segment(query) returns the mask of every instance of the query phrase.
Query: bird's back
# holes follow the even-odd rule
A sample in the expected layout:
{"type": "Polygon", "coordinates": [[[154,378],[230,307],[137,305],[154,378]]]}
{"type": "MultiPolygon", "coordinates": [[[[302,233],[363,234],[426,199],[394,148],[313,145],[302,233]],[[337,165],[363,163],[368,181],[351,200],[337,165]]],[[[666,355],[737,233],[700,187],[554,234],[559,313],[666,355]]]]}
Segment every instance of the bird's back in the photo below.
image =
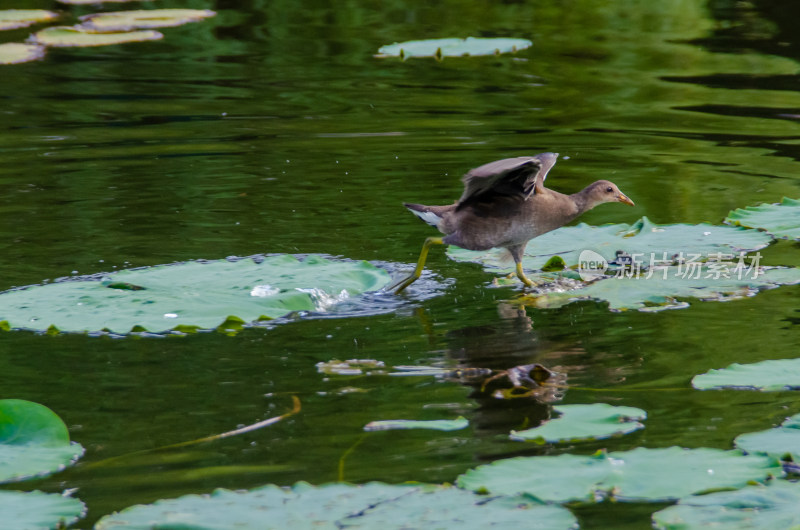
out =
{"type": "Polygon", "coordinates": [[[537,236],[560,226],[559,222],[568,222],[571,218],[564,220],[555,218],[547,213],[551,210],[567,211],[572,209],[569,197],[545,188],[542,183],[557,159],[558,153],[542,153],[532,157],[519,157],[494,161],[469,171],[462,180],[465,188],[461,197],[455,204],[443,206],[430,206],[415,204],[406,204],[407,209],[446,235],[443,242],[474,250],[485,250],[490,248],[520,245],[537,236]]]}

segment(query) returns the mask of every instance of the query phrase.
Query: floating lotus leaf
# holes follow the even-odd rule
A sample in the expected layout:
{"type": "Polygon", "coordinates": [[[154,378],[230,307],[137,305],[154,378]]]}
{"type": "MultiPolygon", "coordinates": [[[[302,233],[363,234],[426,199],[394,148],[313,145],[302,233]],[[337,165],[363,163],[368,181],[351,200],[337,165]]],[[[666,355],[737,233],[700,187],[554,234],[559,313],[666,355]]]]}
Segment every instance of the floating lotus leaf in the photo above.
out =
{"type": "Polygon", "coordinates": [[[708,448],[686,449],[673,447],[662,449],[639,448],[626,452],[598,453],[592,456],[579,456],[567,454],[555,456],[522,457],[500,460],[468,471],[459,477],[457,483],[459,487],[493,495],[513,495],[526,493],[545,501],[559,502],[578,501],[591,502],[610,496],[623,501],[665,502],[712,489],[743,487],[751,481],[763,481],[769,477],[782,475],[782,468],[777,460],[764,456],[744,455],[740,450],[726,451],[708,448]]]}
{"type": "Polygon", "coordinates": [[[784,198],[781,204],[764,204],[731,211],[726,218],[725,222],[734,225],[762,230],[778,238],[800,240],[800,200],[784,198]]]}
{"type": "Polygon", "coordinates": [[[691,298],[706,301],[725,301],[752,296],[762,290],[800,282],[800,268],[764,268],[759,270],[747,268],[736,270],[737,263],[707,263],[694,265],[691,270],[686,266],[673,266],[652,270],[633,277],[613,277],[596,281],[584,288],[563,292],[547,292],[540,296],[534,295],[522,299],[524,304],[545,308],[559,307],[575,301],[590,299],[608,302],[610,311],[618,311],[634,309],[642,311],[656,311],[688,307],[688,303],[680,301],[691,298]],[[725,278],[721,271],[730,276],[725,278]]]}
{"type": "Polygon", "coordinates": [[[800,413],[787,419],[778,427],[757,432],[743,434],[735,438],[734,442],[737,447],[749,453],[763,453],[780,459],[789,454],[794,462],[800,462],[800,413]]]}
{"type": "Polygon", "coordinates": [[[79,500],[59,494],[50,494],[39,491],[28,492],[6,491],[0,491],[0,513],[2,517],[2,530],[62,529],[72,524],[85,515],[85,505],[79,500]]]}
{"type": "Polygon", "coordinates": [[[637,408],[611,405],[603,403],[591,404],[562,405],[553,407],[554,411],[561,415],[557,418],[546,421],[543,425],[522,431],[511,431],[511,439],[521,441],[532,441],[540,443],[591,440],[597,440],[625,434],[644,428],[643,424],[638,421],[646,419],[646,412],[637,408]]]}
{"type": "Polygon", "coordinates": [[[373,528],[389,529],[410,528],[454,528],[483,530],[488,527],[567,529],[576,527],[576,518],[567,510],[559,506],[544,505],[526,498],[487,498],[450,487],[426,485],[393,485],[374,483],[358,486],[343,484],[329,484],[315,487],[305,483],[299,483],[290,489],[270,485],[244,492],[218,490],[209,495],[190,495],[170,500],[161,500],[149,505],[134,506],[99,520],[94,530],[142,530],[154,528],[188,528],[207,530],[251,529],[256,530],[299,528],[373,528]]]}
{"type": "Polygon", "coordinates": [[[0,45],[0,65],[18,64],[43,58],[45,54],[45,47],[37,44],[17,43],[4,43],[0,45]]]}
{"type": "Polygon", "coordinates": [[[654,513],[653,520],[655,528],[666,530],[684,530],[716,528],[729,530],[734,529],[749,530],[774,529],[795,529],[800,527],[800,484],[783,480],[776,480],[764,485],[752,485],[736,491],[727,491],[683,498],[677,504],[654,513]]]}
{"type": "Polygon", "coordinates": [[[785,359],[781,360],[767,360],[750,364],[741,364],[735,363],[723,369],[713,369],[704,374],[696,375],[692,380],[693,387],[700,390],[719,389],[737,389],[769,391],[795,390],[800,389],[800,359],[785,359]]]}
{"type": "Polygon", "coordinates": [[[159,31],[148,30],[124,32],[98,33],[88,29],[77,26],[53,26],[32,34],[30,38],[32,42],[52,47],[86,47],[110,45],[157,40],[164,37],[159,31]]]}
{"type": "MultiPolygon", "coordinates": [[[[739,252],[756,250],[766,247],[772,239],[766,234],[738,227],[704,224],[656,224],[644,217],[632,225],[620,224],[593,226],[582,223],[576,226],[563,227],[538,237],[527,244],[522,266],[527,270],[541,270],[553,256],[560,256],[568,267],[578,267],[582,251],[592,251],[608,262],[615,260],[618,251],[634,258],[645,266],[672,264],[674,256],[681,256],[687,260],[701,262],[710,258],[722,261],[738,258],[739,252]]],[[[476,262],[493,269],[511,269],[513,263],[507,256],[507,252],[501,249],[477,252],[450,246],[447,251],[449,256],[456,260],[476,262]]]]}
{"type": "Polygon", "coordinates": [[[297,311],[325,312],[337,304],[367,291],[375,291],[389,282],[389,273],[368,263],[345,260],[330,260],[313,254],[300,261],[289,254],[214,261],[196,261],[127,270],[24,288],[0,293],[0,321],[7,321],[7,327],[43,331],[89,332],[106,330],[117,333],[136,331],[163,332],[169,330],[192,331],[217,328],[235,330],[247,322],[275,318],[297,311]]]}
{"type": "Polygon", "coordinates": [[[74,463],[85,452],[80,444],[70,442],[67,429],[62,420],[48,408],[42,405],[28,401],[13,399],[0,400],[0,483],[20,481],[35,477],[46,476],[74,463]]]}
{"type": "Polygon", "coordinates": [[[360,375],[366,373],[377,374],[385,373],[385,364],[381,361],[370,359],[353,359],[344,361],[334,360],[326,362],[318,362],[316,366],[319,373],[323,373],[331,375],[360,375]]]}
{"type": "Polygon", "coordinates": [[[27,27],[36,23],[53,20],[59,17],[58,13],[52,11],[37,9],[10,9],[8,10],[0,10],[0,30],[7,30],[27,27]]]}
{"type": "Polygon", "coordinates": [[[377,57],[383,58],[388,57],[399,57],[403,59],[414,57],[434,57],[440,59],[444,57],[475,56],[495,55],[503,53],[513,53],[532,46],[532,42],[526,39],[510,38],[477,38],[469,37],[465,39],[453,38],[432,39],[409,41],[382,46],[378,51],[377,57]]]}
{"type": "Polygon", "coordinates": [[[196,22],[217,15],[214,11],[208,10],[186,9],[154,9],[152,10],[136,10],[90,14],[80,17],[83,27],[92,31],[107,32],[129,31],[137,29],[147,29],[179,26],[192,22],[196,22]]]}
{"type": "Polygon", "coordinates": [[[451,431],[465,429],[469,424],[468,420],[462,417],[452,420],[429,420],[425,421],[417,420],[383,420],[373,421],[364,426],[364,431],[396,430],[417,429],[423,429],[445,431],[451,431]]]}

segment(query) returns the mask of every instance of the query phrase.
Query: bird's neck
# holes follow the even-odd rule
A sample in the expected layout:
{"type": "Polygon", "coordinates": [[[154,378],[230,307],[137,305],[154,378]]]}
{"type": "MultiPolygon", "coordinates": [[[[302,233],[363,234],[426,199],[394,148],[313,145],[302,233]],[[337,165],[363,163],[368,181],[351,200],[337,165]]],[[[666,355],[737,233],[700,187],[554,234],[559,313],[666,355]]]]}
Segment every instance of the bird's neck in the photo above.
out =
{"type": "Polygon", "coordinates": [[[589,199],[589,194],[590,186],[578,192],[570,195],[570,198],[574,203],[577,209],[576,217],[593,208],[597,205],[597,204],[589,199]]]}
{"type": "Polygon", "coordinates": [[[541,204],[550,204],[546,207],[553,213],[548,214],[548,219],[554,224],[553,228],[557,228],[565,224],[570,222],[580,215],[585,210],[581,210],[582,204],[586,202],[584,197],[580,198],[581,203],[577,202],[575,197],[581,194],[566,195],[550,189],[546,189],[539,195],[543,197],[541,204]]]}

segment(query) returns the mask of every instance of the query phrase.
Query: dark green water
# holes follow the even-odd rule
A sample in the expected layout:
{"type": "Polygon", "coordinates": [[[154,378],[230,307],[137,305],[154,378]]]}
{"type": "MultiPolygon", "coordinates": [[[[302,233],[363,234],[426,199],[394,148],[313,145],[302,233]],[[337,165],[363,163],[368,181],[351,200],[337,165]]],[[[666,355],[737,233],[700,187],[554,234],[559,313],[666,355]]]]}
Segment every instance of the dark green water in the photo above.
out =
{"type": "MultiPolygon", "coordinates": [[[[597,178],[612,178],[637,204],[635,209],[609,204],[583,217],[588,223],[632,222],[644,215],[657,223],[720,221],[731,208],[800,196],[799,8],[794,1],[528,1],[501,3],[425,2],[346,3],[333,8],[326,2],[218,2],[158,6],[208,8],[220,12],[213,20],[165,30],[164,41],[103,48],[53,50],[44,61],[0,69],[0,290],[65,276],[193,259],[269,253],[323,253],[410,266],[431,230],[402,209],[401,202],[447,203],[461,195],[459,175],[490,160],[554,150],[563,155],[547,183],[560,191],[574,192],[597,178]],[[379,46],[397,41],[469,35],[531,38],[535,45],[517,56],[400,61],[373,58],[379,46]]],[[[428,266],[443,282],[438,297],[412,292],[390,314],[300,321],[230,337],[213,333],[177,338],[121,339],[0,332],[1,397],[43,402],[61,416],[88,452],[77,466],[44,480],[14,485],[10,489],[77,490],[90,509],[81,529],[114,510],[181,494],[304,480],[316,484],[337,480],[342,457],[345,481],[450,481],[469,468],[504,456],[671,446],[730,448],[735,435],[772,426],[800,410],[794,393],[702,392],[689,390],[691,376],[736,362],[795,357],[799,348],[797,287],[785,287],[731,303],[697,303],[687,309],[657,313],[612,313],[595,302],[517,314],[503,306],[520,288],[489,288],[493,276],[472,264],[454,263],[436,248],[428,266]],[[373,358],[391,365],[489,366],[497,369],[537,361],[569,374],[564,403],[604,402],[644,408],[649,416],[644,431],[601,443],[542,447],[507,441],[508,430],[549,415],[546,404],[476,400],[468,387],[431,378],[327,377],[314,364],[336,358],[373,358]],[[367,421],[395,418],[432,419],[460,415],[470,418],[471,428],[454,432],[362,432],[367,421]],[[302,400],[303,413],[254,433],[181,450],[140,452],[233,429],[288,411],[293,393],[302,400]]],[[[654,505],[601,506],[577,510],[583,528],[647,528],[654,505]]],[[[764,251],[767,264],[800,265],[798,246],[785,242],[764,251]]],[[[49,1],[22,1],[10,7],[54,8],[49,1]]],[[[27,30],[2,35],[7,41],[24,39],[27,30]]],[[[65,10],[78,15],[97,10],[75,6],[65,10]]]]}

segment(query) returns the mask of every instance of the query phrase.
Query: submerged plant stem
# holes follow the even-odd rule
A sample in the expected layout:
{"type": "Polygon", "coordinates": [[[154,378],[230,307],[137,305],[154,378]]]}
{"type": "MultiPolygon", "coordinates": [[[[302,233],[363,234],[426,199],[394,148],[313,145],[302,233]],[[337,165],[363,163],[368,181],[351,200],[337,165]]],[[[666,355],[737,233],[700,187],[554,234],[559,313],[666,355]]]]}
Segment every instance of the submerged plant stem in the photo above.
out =
{"type": "Polygon", "coordinates": [[[253,431],[271,425],[300,412],[301,410],[301,403],[297,396],[292,395],[293,405],[293,409],[282,415],[270,418],[235,430],[213,435],[198,439],[160,447],[153,450],[177,448],[215,440],[238,435],[253,431]]]}
{"type": "Polygon", "coordinates": [[[271,425],[298,413],[301,411],[301,402],[297,396],[292,394],[293,408],[286,413],[234,430],[197,439],[168,445],[146,450],[129,453],[113,457],[85,466],[88,467],[102,466],[116,460],[123,459],[129,456],[142,454],[184,447],[238,435],[254,431],[267,426],[271,425]]]}
{"type": "Polygon", "coordinates": [[[339,460],[338,465],[338,481],[343,483],[344,479],[344,467],[346,458],[365,440],[367,434],[363,434],[356,442],[343,453],[339,460]]]}

